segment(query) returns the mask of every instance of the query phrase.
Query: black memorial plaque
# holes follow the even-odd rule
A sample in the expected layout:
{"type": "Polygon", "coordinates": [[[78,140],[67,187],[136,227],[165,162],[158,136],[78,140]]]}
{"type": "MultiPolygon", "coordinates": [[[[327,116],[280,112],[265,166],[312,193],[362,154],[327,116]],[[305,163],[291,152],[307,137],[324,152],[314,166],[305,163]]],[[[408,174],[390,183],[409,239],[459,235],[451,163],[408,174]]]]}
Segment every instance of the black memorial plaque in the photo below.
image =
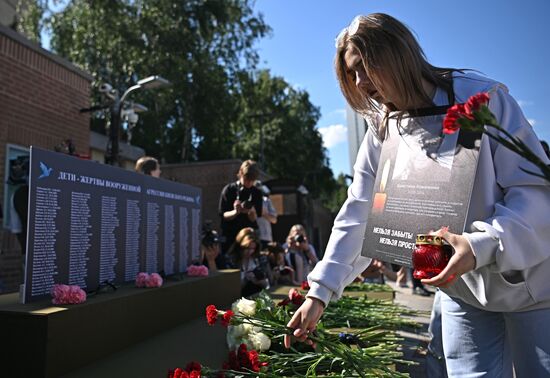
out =
{"type": "Polygon", "coordinates": [[[139,271],[163,272],[167,275],[185,272],[190,261],[199,259],[201,192],[198,188],[148,176],[106,165],[32,147],[31,154],[28,230],[24,301],[28,302],[48,297],[52,286],[57,283],[77,285],[90,292],[104,282],[119,283],[133,281],[139,271]]]}

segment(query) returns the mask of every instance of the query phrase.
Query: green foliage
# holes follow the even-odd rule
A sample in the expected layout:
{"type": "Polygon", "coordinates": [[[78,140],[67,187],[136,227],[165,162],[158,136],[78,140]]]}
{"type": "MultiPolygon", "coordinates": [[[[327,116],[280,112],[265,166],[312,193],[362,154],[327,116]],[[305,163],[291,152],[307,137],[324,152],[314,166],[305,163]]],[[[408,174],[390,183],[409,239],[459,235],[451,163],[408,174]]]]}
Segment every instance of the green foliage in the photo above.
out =
{"type": "Polygon", "coordinates": [[[330,209],[333,213],[338,211],[344,203],[347,197],[347,191],[348,185],[347,180],[345,175],[341,173],[334,182],[332,189],[329,191],[323,192],[321,198],[325,206],[330,209]]]}
{"type": "Polygon", "coordinates": [[[260,132],[263,132],[264,168],[270,175],[291,179],[306,186],[314,197],[318,197],[323,191],[332,190],[334,186],[333,174],[329,167],[325,149],[322,144],[322,137],[315,127],[320,117],[320,110],[310,102],[309,95],[306,91],[295,89],[280,77],[272,77],[267,69],[250,74],[241,74],[240,79],[242,86],[240,97],[238,117],[233,124],[233,131],[236,136],[246,135],[248,137],[233,145],[233,155],[260,160],[259,155],[261,150],[260,132]]]}
{"type": "MultiPolygon", "coordinates": [[[[189,0],[185,1],[157,0],[72,0],[64,2],[62,7],[46,12],[47,2],[36,1],[37,9],[49,15],[39,23],[33,18],[27,21],[38,29],[45,25],[51,32],[51,46],[54,51],[92,74],[97,84],[108,83],[121,93],[141,79],[156,73],[171,81],[173,87],[157,91],[135,91],[128,98],[149,107],[149,112],[140,114],[140,120],[132,132],[132,143],[145,149],[147,154],[155,156],[165,163],[233,158],[262,160],[264,170],[272,176],[291,179],[306,186],[313,197],[321,197],[336,207],[332,194],[339,185],[333,178],[319,132],[314,128],[320,117],[320,109],[313,105],[306,91],[295,89],[280,77],[273,77],[268,70],[256,70],[258,55],[253,43],[271,32],[262,15],[253,13],[253,0],[189,0]]],[[[110,117],[99,115],[92,123],[93,130],[102,130],[101,123],[110,117]]],[[[106,101],[95,89],[92,94],[94,105],[106,101]]]]}
{"type": "Polygon", "coordinates": [[[47,0],[21,0],[16,3],[16,13],[18,16],[16,23],[16,30],[20,33],[24,35],[29,39],[37,43],[41,42],[40,33],[43,26],[43,18],[47,8],[47,0]]]}

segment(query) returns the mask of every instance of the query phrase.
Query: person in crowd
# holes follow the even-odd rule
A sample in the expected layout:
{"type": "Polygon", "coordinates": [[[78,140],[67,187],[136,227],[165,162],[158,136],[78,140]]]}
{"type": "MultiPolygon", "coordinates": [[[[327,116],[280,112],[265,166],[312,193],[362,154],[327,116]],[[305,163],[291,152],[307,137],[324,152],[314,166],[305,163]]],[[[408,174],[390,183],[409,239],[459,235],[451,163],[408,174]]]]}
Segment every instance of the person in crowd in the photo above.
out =
{"type": "Polygon", "coordinates": [[[382,284],[386,283],[386,279],[393,281],[397,281],[397,274],[392,268],[391,264],[376,259],[372,259],[372,260],[368,267],[361,273],[360,280],[365,283],[371,283],[382,284]]]}
{"type": "Polygon", "coordinates": [[[396,264],[392,264],[392,269],[397,272],[396,273],[397,276],[396,281],[397,285],[402,288],[407,288],[409,287],[407,282],[408,280],[408,275],[407,273],[408,271],[406,267],[397,265],[396,264]]]}
{"type": "Polygon", "coordinates": [[[267,246],[268,255],[272,273],[272,285],[287,285],[300,286],[301,282],[297,281],[295,275],[295,271],[292,266],[288,265],[285,259],[285,250],[279,243],[275,242],[270,242],[267,246]]]}
{"type": "MultiPolygon", "coordinates": [[[[547,377],[550,371],[550,329],[543,326],[550,317],[550,247],[550,186],[546,180],[527,172],[540,172],[537,167],[485,134],[481,140],[477,169],[464,232],[456,235],[443,228],[433,233],[443,238],[454,250],[446,267],[436,276],[421,282],[441,288],[442,341],[448,376],[512,377],[514,370],[517,377],[547,377]]],[[[344,96],[351,107],[365,117],[368,127],[354,167],[355,176],[348,192],[348,197],[335,220],[333,230],[323,258],[309,276],[310,289],[306,300],[293,316],[288,325],[297,340],[312,343],[308,336],[313,330],[330,300],[338,298],[346,285],[353,281],[371,261],[361,253],[381,148],[390,122],[401,123],[404,117],[414,117],[419,123],[435,119],[436,110],[467,101],[470,96],[484,91],[490,95],[489,108],[503,128],[520,140],[544,161],[548,161],[536,135],[505,86],[471,71],[437,67],[429,64],[413,33],[402,23],[389,15],[377,13],[358,17],[338,35],[335,63],[336,73],[344,96]]],[[[284,335],[285,346],[290,346],[291,335],[284,335]]]]}
{"type": "Polygon", "coordinates": [[[161,172],[160,165],[157,159],[149,156],[143,156],[136,161],[135,168],[136,172],[151,176],[156,178],[160,178],[161,172]]]}
{"type": "Polygon", "coordinates": [[[244,228],[236,235],[235,240],[228,252],[229,257],[231,258],[232,264],[235,269],[240,269],[241,275],[241,296],[248,297],[269,287],[268,273],[264,269],[260,260],[260,244],[256,232],[251,228],[244,228]]]}
{"type": "Polygon", "coordinates": [[[257,218],[258,229],[261,245],[262,251],[266,248],[269,243],[273,241],[272,232],[272,224],[276,224],[277,220],[277,212],[272,203],[269,197],[270,191],[268,187],[264,185],[259,181],[256,181],[256,187],[261,190],[263,196],[262,209],[262,215],[257,218]]]}
{"type": "Polygon", "coordinates": [[[283,244],[283,248],[290,248],[294,250],[299,251],[307,264],[304,274],[307,275],[311,269],[316,265],[319,260],[315,247],[311,244],[309,240],[304,226],[300,224],[296,224],[291,227],[286,242],[287,243],[283,244]]]}
{"type": "Polygon", "coordinates": [[[221,217],[221,228],[222,234],[225,240],[222,244],[222,253],[226,253],[235,240],[237,234],[242,228],[250,227],[254,229],[258,229],[257,218],[262,216],[263,198],[261,191],[254,186],[255,182],[259,177],[260,171],[257,163],[251,160],[246,160],[241,165],[237,175],[238,181],[227,184],[222,190],[219,201],[219,213],[221,217]]]}
{"type": "MultiPolygon", "coordinates": [[[[217,231],[208,226],[209,227],[203,227],[203,236],[201,241],[200,250],[200,261],[203,265],[207,266],[210,272],[214,272],[218,271],[219,260],[220,252],[220,242],[219,237],[217,231]]],[[[221,268],[225,267],[224,263],[221,268]]]]}
{"type": "Polygon", "coordinates": [[[295,280],[301,283],[306,280],[311,269],[318,261],[317,255],[315,249],[312,244],[309,243],[305,229],[302,225],[298,224],[292,226],[287,237],[286,243],[283,246],[286,252],[285,259],[289,266],[293,267],[295,274],[295,280]]]}

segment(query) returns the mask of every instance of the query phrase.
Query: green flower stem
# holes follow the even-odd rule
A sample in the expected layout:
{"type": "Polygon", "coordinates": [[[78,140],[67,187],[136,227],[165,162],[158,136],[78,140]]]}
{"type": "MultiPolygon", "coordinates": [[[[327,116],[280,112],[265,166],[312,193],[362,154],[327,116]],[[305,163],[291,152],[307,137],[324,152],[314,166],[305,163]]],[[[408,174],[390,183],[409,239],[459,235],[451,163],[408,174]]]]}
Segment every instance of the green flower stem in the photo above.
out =
{"type": "Polygon", "coordinates": [[[343,290],[346,291],[362,291],[369,292],[373,291],[380,292],[392,292],[394,291],[390,286],[386,284],[364,283],[356,283],[348,286],[343,290]]]}
{"type": "Polygon", "coordinates": [[[550,182],[550,167],[537,155],[520,139],[512,135],[506,130],[501,127],[497,122],[486,124],[489,126],[504,134],[509,139],[503,138],[499,135],[486,132],[487,136],[503,145],[507,148],[523,157],[535,165],[541,170],[542,174],[522,169],[527,173],[543,178],[550,182]]]}

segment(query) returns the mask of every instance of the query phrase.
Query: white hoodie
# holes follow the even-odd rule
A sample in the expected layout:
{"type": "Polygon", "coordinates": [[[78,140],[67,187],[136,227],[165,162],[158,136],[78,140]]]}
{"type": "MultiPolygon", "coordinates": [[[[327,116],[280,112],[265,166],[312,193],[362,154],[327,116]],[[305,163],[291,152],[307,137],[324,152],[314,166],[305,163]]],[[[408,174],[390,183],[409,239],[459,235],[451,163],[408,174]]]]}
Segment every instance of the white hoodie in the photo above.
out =
{"type": "MultiPolygon", "coordinates": [[[[468,238],[477,260],[475,269],[459,278],[450,288],[441,290],[478,308],[497,312],[520,311],[550,307],[550,186],[547,181],[524,172],[521,168],[532,171],[538,171],[535,167],[518,155],[484,135],[482,141],[477,170],[464,235],[468,238]]],[[[372,198],[373,186],[380,156],[381,145],[370,126],[359,150],[354,170],[354,179],[348,190],[348,197],[335,220],[331,236],[323,258],[308,277],[311,289],[306,296],[318,298],[326,304],[331,300],[339,298],[345,286],[352,282],[372,260],[360,255],[372,198]]],[[[538,139],[516,102],[502,84],[472,73],[455,73],[453,77],[456,102],[465,102],[471,95],[481,92],[490,92],[489,107],[502,127],[521,140],[542,158],[547,159],[538,139]]],[[[444,91],[438,89],[434,99],[435,105],[446,105],[448,100],[444,91]]]]}

